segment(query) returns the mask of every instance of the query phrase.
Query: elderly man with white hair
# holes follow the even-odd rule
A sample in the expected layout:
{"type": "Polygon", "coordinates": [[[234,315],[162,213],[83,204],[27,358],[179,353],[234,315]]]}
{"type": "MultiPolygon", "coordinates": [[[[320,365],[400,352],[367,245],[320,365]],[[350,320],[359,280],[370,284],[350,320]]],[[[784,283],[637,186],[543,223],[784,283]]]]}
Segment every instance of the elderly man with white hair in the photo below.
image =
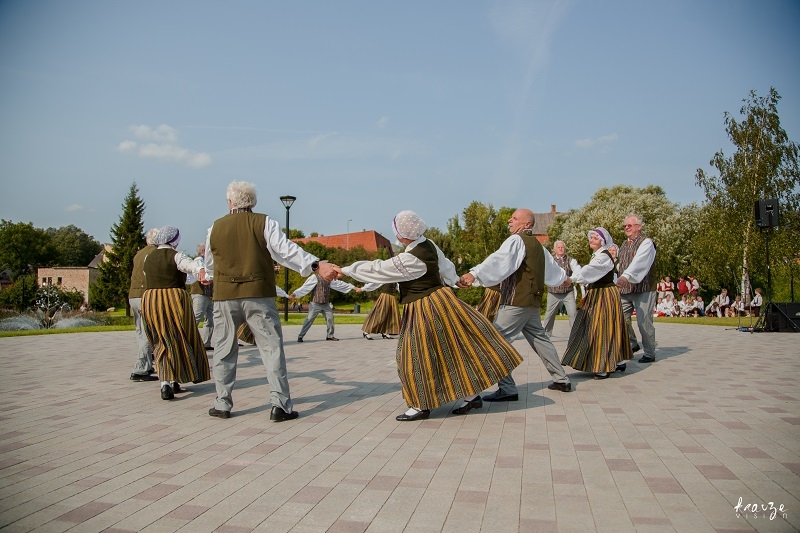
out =
{"type": "Polygon", "coordinates": [[[213,417],[229,418],[233,403],[232,393],[235,381],[238,358],[237,330],[244,322],[249,326],[266,370],[272,406],[270,421],[279,422],[298,418],[290,394],[284,348],[283,333],[275,300],[276,292],[274,262],[308,276],[315,272],[328,281],[337,277],[340,272],[337,266],[323,262],[287,238],[278,222],[265,214],[252,212],[257,200],[255,185],[247,182],[235,181],[229,184],[226,193],[229,214],[216,220],[208,232],[205,260],[207,281],[214,280],[214,321],[215,327],[212,343],[215,349],[212,366],[213,375],[216,385],[216,397],[208,415],[213,417]]]}
{"type": "Polygon", "coordinates": [[[158,377],[151,374],[154,373],[152,347],[147,338],[141,313],[141,300],[145,287],[144,271],[143,267],[146,256],[155,249],[154,239],[160,228],[153,228],[147,231],[145,238],[146,245],[137,252],[133,259],[133,266],[128,297],[131,310],[133,315],[137,340],[137,359],[130,377],[131,381],[139,382],[148,381],[158,381],[158,377]]]}
{"type": "MultiPolygon", "coordinates": [[[[557,286],[547,286],[547,307],[543,323],[546,334],[551,338],[556,316],[556,315],[562,304],[564,305],[569,319],[569,327],[571,332],[575,321],[576,313],[576,308],[575,287],[571,284],[564,284],[557,286]]],[[[580,272],[580,266],[578,262],[566,253],[566,245],[563,241],[559,240],[555,242],[553,249],[554,253],[553,260],[564,270],[568,277],[580,272]]]]}

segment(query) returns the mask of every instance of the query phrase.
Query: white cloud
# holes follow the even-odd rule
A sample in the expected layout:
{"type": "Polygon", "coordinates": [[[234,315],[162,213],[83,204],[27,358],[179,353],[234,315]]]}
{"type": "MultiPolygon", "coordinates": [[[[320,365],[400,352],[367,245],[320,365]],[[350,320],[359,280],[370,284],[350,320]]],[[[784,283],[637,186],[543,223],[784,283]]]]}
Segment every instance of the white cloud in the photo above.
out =
{"type": "Polygon", "coordinates": [[[389,117],[385,116],[383,116],[378,120],[377,124],[379,128],[384,128],[388,125],[389,121],[389,117]]]}
{"type": "Polygon", "coordinates": [[[77,204],[70,204],[64,208],[65,211],[70,212],[74,212],[81,211],[85,209],[84,206],[77,204]]]}
{"type": "Polygon", "coordinates": [[[579,139],[575,141],[575,146],[584,149],[599,148],[604,152],[610,149],[610,145],[618,140],[618,134],[613,133],[594,138],[589,138],[579,139]]]}
{"type": "Polygon", "coordinates": [[[129,128],[135,137],[151,141],[145,144],[140,144],[132,140],[125,140],[119,143],[117,149],[121,152],[126,152],[136,153],[139,157],[186,164],[191,167],[200,168],[211,165],[212,159],[209,154],[201,152],[195,152],[177,145],[177,130],[163,123],[155,128],[145,125],[133,125],[129,128]]]}

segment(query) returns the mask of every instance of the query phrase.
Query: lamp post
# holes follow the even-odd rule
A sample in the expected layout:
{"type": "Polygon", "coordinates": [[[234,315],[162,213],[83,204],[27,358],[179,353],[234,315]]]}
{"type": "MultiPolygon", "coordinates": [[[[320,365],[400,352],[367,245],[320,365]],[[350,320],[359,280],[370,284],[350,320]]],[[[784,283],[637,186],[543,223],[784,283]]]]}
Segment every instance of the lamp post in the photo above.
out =
{"type": "Polygon", "coordinates": [[[349,225],[352,220],[353,219],[348,219],[347,224],[346,243],[346,250],[349,250],[349,225]]]}
{"type": "MultiPolygon", "coordinates": [[[[290,233],[289,226],[289,210],[297,198],[293,196],[286,195],[279,197],[286,209],[286,222],[285,231],[287,240],[289,240],[290,233]]],[[[289,293],[289,275],[288,268],[284,266],[284,289],[287,294],[289,293]]],[[[284,319],[287,324],[288,322],[288,311],[289,307],[288,298],[285,300],[284,319]]]]}

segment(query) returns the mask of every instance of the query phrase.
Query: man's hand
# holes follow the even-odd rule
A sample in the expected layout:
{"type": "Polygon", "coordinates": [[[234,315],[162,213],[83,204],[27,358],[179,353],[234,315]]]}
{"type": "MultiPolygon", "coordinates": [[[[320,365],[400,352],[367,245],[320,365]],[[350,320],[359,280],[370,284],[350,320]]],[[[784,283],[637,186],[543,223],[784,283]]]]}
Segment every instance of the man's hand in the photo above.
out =
{"type": "Polygon", "coordinates": [[[567,277],[566,281],[562,284],[563,286],[563,287],[567,288],[571,286],[572,285],[572,281],[571,278],[567,277]]]}
{"type": "Polygon", "coordinates": [[[329,282],[335,279],[337,279],[342,276],[341,268],[331,263],[325,262],[319,262],[319,266],[317,272],[317,274],[321,276],[324,281],[329,282]]]}
{"type": "Polygon", "coordinates": [[[470,273],[465,273],[467,274],[462,275],[456,284],[460,288],[466,288],[472,286],[476,278],[470,273]]]}
{"type": "Polygon", "coordinates": [[[621,289],[625,289],[630,288],[631,284],[627,278],[623,276],[619,276],[616,282],[616,285],[621,289]]]}
{"type": "Polygon", "coordinates": [[[202,285],[209,285],[211,284],[211,280],[206,279],[206,273],[205,268],[201,269],[198,276],[198,280],[200,281],[202,285]]]}
{"type": "Polygon", "coordinates": [[[354,288],[355,292],[359,293],[362,292],[362,288],[358,287],[356,287],[354,288]]]}

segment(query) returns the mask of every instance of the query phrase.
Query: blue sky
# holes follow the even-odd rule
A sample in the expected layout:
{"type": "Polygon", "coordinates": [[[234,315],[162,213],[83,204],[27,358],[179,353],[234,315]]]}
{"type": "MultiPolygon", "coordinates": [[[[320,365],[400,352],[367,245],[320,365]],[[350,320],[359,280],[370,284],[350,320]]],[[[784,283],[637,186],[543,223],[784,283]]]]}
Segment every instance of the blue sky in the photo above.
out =
{"type": "Polygon", "coordinates": [[[693,180],[697,167],[714,172],[708,163],[717,150],[732,151],[724,131],[723,112],[737,113],[751,89],[764,96],[772,85],[779,91],[781,121],[791,140],[800,141],[800,2],[768,0],[589,1],[237,1],[1,1],[0,10],[0,218],[47,228],[74,224],[105,243],[133,180],[146,204],[145,226],[176,225],[184,235],[181,247],[191,252],[214,219],[226,213],[225,188],[234,179],[255,182],[259,196],[258,210],[285,221],[285,210],[277,197],[288,193],[299,198],[291,210],[291,227],[327,235],[365,229],[375,229],[391,239],[390,220],[397,211],[410,208],[439,229],[473,200],[543,212],[556,203],[559,212],[584,205],[598,188],[618,184],[662,186],[671,200],[681,205],[704,200],[693,180]]]}

